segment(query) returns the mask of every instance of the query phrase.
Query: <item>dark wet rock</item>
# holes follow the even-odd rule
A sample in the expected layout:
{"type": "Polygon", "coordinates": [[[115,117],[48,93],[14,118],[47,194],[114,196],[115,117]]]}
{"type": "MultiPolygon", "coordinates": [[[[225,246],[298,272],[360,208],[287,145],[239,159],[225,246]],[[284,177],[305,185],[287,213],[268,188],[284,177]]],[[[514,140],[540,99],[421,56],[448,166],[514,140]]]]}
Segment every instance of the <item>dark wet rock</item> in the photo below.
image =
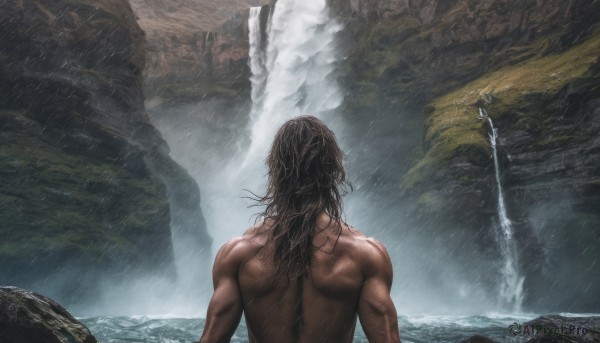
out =
{"type": "Polygon", "coordinates": [[[522,326],[521,331],[528,330],[533,337],[526,342],[536,343],[577,343],[600,342],[600,317],[564,317],[556,315],[540,317],[526,323],[522,326]]]}
{"type": "Polygon", "coordinates": [[[13,287],[0,287],[0,341],[4,343],[96,343],[97,341],[86,327],[70,315],[66,310],[53,300],[33,292],[13,287]]]}
{"type": "Polygon", "coordinates": [[[475,335],[465,340],[461,340],[460,343],[495,343],[494,341],[487,337],[479,335],[475,335]]]}
{"type": "Polygon", "coordinates": [[[168,156],[168,147],[145,113],[141,74],[145,64],[144,37],[126,0],[33,2],[12,0],[0,4],[0,164],[0,281],[29,288],[33,285],[65,304],[92,298],[85,295],[96,292],[99,280],[119,283],[137,272],[171,276],[175,273],[172,238],[180,233],[197,244],[199,251],[209,252],[210,243],[199,207],[200,197],[198,186],[188,174],[168,156]]]}

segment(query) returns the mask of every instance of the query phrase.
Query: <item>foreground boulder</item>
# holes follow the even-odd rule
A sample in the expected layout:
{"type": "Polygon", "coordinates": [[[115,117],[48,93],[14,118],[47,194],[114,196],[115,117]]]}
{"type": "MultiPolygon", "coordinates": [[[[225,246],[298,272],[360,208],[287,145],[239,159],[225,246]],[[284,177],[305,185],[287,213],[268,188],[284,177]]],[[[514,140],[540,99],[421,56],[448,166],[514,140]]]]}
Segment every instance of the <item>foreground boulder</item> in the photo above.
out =
{"type": "Polygon", "coordinates": [[[38,342],[51,343],[93,343],[97,342],[86,327],[74,318],[62,307],[52,300],[36,293],[14,287],[0,287],[0,342],[7,343],[34,343],[38,342]]]}
{"type": "Polygon", "coordinates": [[[475,335],[469,338],[464,341],[461,341],[461,343],[495,343],[494,341],[487,337],[479,335],[475,335]]]}
{"type": "Polygon", "coordinates": [[[562,342],[577,343],[600,342],[600,317],[566,317],[555,315],[540,317],[524,324],[522,330],[529,328],[532,332],[533,337],[527,342],[538,343],[555,343],[562,342]]]}

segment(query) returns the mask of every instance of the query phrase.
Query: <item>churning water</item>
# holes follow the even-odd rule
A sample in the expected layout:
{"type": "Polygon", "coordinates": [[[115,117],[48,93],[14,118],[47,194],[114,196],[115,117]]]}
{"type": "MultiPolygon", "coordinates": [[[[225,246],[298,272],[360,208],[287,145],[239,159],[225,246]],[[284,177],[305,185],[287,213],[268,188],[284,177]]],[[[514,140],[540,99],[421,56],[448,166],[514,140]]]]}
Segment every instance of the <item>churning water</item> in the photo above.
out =
{"type": "MultiPolygon", "coordinates": [[[[513,335],[508,328],[513,322],[522,323],[533,318],[529,316],[514,316],[500,315],[478,316],[446,316],[415,315],[411,316],[398,316],[401,338],[404,343],[458,343],[476,335],[484,335],[497,342],[524,342],[531,337],[513,335]]],[[[197,342],[204,326],[204,319],[196,318],[172,318],[140,316],[138,317],[106,317],[86,318],[81,320],[94,334],[99,341],[106,343],[140,342],[149,343],[174,343],[197,342]]],[[[246,326],[243,319],[231,341],[233,343],[248,343],[248,338],[246,326]]],[[[353,343],[364,343],[368,342],[362,329],[358,326],[354,336],[353,343]]]]}

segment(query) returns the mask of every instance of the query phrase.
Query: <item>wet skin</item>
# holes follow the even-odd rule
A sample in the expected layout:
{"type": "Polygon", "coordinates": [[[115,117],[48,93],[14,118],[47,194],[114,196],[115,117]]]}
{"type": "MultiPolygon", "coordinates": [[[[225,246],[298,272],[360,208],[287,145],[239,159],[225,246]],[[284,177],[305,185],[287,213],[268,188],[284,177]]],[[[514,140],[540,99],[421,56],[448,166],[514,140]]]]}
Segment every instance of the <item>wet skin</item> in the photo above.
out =
{"type": "Polygon", "coordinates": [[[310,272],[302,278],[289,279],[284,275],[273,278],[275,267],[273,259],[272,246],[266,244],[265,232],[269,231],[267,225],[259,225],[250,229],[241,237],[233,239],[224,245],[217,254],[213,270],[214,294],[209,305],[205,327],[200,343],[228,342],[234,333],[244,312],[250,342],[304,342],[308,343],[327,342],[352,342],[357,314],[369,342],[400,342],[396,310],[389,294],[393,277],[391,261],[383,245],[374,239],[367,237],[352,227],[330,221],[324,214],[319,217],[313,239],[314,251],[310,272]]]}

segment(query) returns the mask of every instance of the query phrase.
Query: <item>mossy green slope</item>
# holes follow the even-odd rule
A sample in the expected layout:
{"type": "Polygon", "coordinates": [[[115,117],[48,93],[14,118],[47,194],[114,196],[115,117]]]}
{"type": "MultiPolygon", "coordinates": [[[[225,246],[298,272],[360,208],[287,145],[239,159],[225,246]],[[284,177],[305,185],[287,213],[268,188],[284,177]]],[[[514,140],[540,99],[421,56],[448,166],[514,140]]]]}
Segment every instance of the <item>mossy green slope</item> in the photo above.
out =
{"type": "MultiPolygon", "coordinates": [[[[478,107],[485,107],[492,119],[497,119],[503,124],[502,130],[534,125],[542,128],[551,126],[551,116],[545,116],[544,111],[536,111],[533,102],[538,96],[549,97],[558,93],[561,88],[585,76],[591,66],[598,61],[600,50],[600,33],[596,33],[583,42],[563,53],[536,58],[485,75],[456,90],[434,100],[429,104],[426,122],[425,145],[426,153],[410,170],[404,178],[403,186],[408,189],[425,182],[439,169],[445,167],[452,158],[459,155],[480,154],[489,154],[491,149],[486,129],[487,124],[479,118],[478,107]]],[[[569,137],[553,137],[550,141],[546,138],[534,143],[540,145],[545,145],[567,140],[569,137]]]]}
{"type": "MultiPolygon", "coordinates": [[[[418,162],[423,167],[429,163],[420,161],[430,147],[421,148],[431,109],[428,104],[492,72],[545,56],[559,54],[590,35],[590,27],[598,21],[599,3],[580,0],[569,2],[545,0],[536,3],[511,0],[481,1],[469,0],[426,2],[385,2],[369,1],[351,2],[332,0],[332,8],[344,26],[339,43],[344,57],[339,68],[341,83],[347,92],[342,110],[350,125],[350,136],[360,138],[359,145],[375,147],[356,159],[380,166],[365,179],[386,179],[399,195],[399,202],[404,200],[400,179],[418,162]],[[379,144],[385,144],[386,149],[379,149],[379,144]]],[[[475,149],[472,154],[484,160],[487,149],[483,149],[485,139],[474,145],[465,144],[482,134],[453,141],[458,145],[448,149],[475,149]]],[[[430,154],[432,165],[444,159],[442,148],[437,146],[430,154]]],[[[416,181],[414,173],[406,178],[405,186],[409,186],[416,181]]]]}

